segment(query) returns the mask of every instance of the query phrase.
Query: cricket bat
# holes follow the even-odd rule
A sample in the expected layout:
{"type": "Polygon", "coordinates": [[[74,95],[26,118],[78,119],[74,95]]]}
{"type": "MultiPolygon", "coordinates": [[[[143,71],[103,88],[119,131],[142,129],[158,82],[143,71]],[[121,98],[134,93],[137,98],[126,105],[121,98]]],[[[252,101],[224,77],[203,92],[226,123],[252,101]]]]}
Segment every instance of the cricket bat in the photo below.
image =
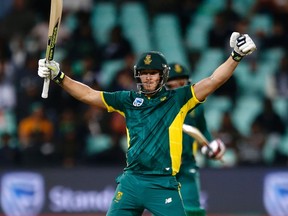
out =
{"type": "MultiPolygon", "coordinates": [[[[46,52],[46,61],[50,61],[53,60],[57,38],[61,20],[62,11],[63,5],[63,0],[51,0],[50,15],[49,25],[48,34],[48,38],[46,52]]],[[[41,97],[43,98],[47,98],[49,90],[50,78],[48,77],[44,79],[43,87],[41,97]]]]}
{"type": "MultiPolygon", "coordinates": [[[[206,138],[200,131],[200,130],[192,126],[185,124],[183,124],[182,128],[183,132],[184,132],[190,136],[194,138],[203,146],[207,146],[207,147],[211,152],[212,150],[209,145],[209,141],[206,138]]],[[[223,163],[224,163],[223,158],[218,159],[223,163]]]]}

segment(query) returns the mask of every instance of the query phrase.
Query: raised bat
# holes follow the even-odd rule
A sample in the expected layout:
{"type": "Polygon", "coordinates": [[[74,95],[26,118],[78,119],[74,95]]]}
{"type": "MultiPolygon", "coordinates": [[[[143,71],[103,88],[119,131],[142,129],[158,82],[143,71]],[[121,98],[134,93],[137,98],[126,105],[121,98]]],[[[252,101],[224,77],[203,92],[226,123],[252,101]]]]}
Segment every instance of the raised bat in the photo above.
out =
{"type": "MultiPolygon", "coordinates": [[[[62,11],[63,5],[63,0],[51,0],[50,15],[49,25],[48,34],[48,38],[46,52],[46,61],[50,61],[53,60],[57,38],[61,20],[62,11]]],[[[49,77],[48,77],[44,79],[43,87],[41,97],[43,98],[47,98],[49,89],[50,79],[49,77]]]]}

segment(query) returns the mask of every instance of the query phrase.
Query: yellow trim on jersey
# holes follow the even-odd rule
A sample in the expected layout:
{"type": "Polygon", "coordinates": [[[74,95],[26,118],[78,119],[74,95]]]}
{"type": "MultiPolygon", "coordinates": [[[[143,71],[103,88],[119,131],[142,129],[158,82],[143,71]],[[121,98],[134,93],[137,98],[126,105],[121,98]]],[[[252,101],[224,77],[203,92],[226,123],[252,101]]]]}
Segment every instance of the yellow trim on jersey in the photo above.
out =
{"type": "Polygon", "coordinates": [[[194,89],[194,85],[191,85],[191,90],[194,100],[195,100],[199,103],[202,103],[206,101],[206,99],[202,100],[204,101],[199,101],[197,97],[195,96],[194,89]]]}
{"type": "MultiPolygon", "coordinates": [[[[198,150],[198,143],[195,139],[193,143],[192,142],[193,147],[192,151],[193,155],[197,155],[196,154],[198,150]]],[[[193,97],[196,101],[200,103],[204,103],[206,100],[206,99],[202,101],[199,101],[195,95],[194,90],[194,85],[191,85],[191,89],[193,97]]],[[[189,114],[192,114],[193,116],[195,115],[194,110],[189,114]]]]}
{"type": "MultiPolygon", "coordinates": [[[[115,109],[111,106],[108,105],[105,100],[103,92],[101,92],[101,98],[106,107],[109,113],[110,112],[116,111],[117,112],[124,117],[125,117],[125,114],[119,110],[115,109]]],[[[129,149],[130,144],[130,140],[129,131],[127,127],[126,126],[127,141],[127,145],[129,149]]]]}
{"type": "Polygon", "coordinates": [[[193,151],[192,149],[193,156],[194,154],[195,156],[198,150],[198,143],[195,139],[194,142],[192,144],[193,148],[192,146],[193,151]]]}
{"type": "MultiPolygon", "coordinates": [[[[181,164],[182,144],[182,127],[183,121],[180,116],[179,113],[169,128],[169,136],[170,150],[170,154],[172,165],[172,175],[176,175],[179,171],[180,166],[181,164]]],[[[182,113],[184,112],[179,112],[182,113]]]]}
{"type": "MultiPolygon", "coordinates": [[[[170,154],[172,165],[172,175],[176,175],[179,171],[181,163],[182,145],[182,141],[183,137],[182,132],[182,126],[184,122],[186,115],[190,109],[196,106],[199,102],[195,97],[193,97],[182,107],[172,123],[169,128],[169,136],[170,150],[170,154]]],[[[194,92],[193,88],[191,87],[192,94],[194,92]]]]}
{"type": "Polygon", "coordinates": [[[130,143],[130,136],[128,128],[126,126],[126,130],[127,142],[127,146],[129,149],[130,143]]]}
{"type": "Polygon", "coordinates": [[[113,107],[108,105],[105,100],[104,95],[103,91],[102,93],[101,91],[101,98],[106,107],[108,112],[115,112],[113,111],[117,112],[124,117],[125,117],[125,114],[119,110],[118,110],[113,107]]]}

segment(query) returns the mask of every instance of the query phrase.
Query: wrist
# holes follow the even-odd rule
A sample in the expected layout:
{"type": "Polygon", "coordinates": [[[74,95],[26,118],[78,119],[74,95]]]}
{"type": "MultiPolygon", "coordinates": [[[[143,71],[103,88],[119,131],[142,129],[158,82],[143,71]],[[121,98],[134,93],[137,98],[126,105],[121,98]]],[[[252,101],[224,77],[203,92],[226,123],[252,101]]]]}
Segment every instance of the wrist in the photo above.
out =
{"type": "Polygon", "coordinates": [[[231,52],[231,57],[232,57],[234,61],[239,62],[242,60],[243,56],[242,56],[234,50],[231,52]]]}
{"type": "Polygon", "coordinates": [[[62,83],[65,76],[65,75],[61,70],[55,78],[53,78],[53,81],[60,85],[62,83]]]}

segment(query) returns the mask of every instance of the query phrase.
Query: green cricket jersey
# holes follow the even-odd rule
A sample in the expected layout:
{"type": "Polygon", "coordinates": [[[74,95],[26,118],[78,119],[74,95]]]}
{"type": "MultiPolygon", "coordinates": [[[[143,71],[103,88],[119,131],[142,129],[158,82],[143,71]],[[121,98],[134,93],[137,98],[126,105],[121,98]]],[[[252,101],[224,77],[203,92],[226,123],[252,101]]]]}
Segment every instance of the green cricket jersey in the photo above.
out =
{"type": "Polygon", "coordinates": [[[152,97],[148,98],[142,94],[132,91],[102,92],[102,99],[106,106],[109,112],[116,111],[125,117],[126,122],[128,142],[127,159],[127,165],[124,171],[142,174],[148,174],[175,175],[179,170],[181,164],[182,144],[182,127],[185,118],[188,112],[200,103],[194,95],[194,91],[192,86],[186,86],[173,90],[167,90],[164,88],[152,97]]]}

